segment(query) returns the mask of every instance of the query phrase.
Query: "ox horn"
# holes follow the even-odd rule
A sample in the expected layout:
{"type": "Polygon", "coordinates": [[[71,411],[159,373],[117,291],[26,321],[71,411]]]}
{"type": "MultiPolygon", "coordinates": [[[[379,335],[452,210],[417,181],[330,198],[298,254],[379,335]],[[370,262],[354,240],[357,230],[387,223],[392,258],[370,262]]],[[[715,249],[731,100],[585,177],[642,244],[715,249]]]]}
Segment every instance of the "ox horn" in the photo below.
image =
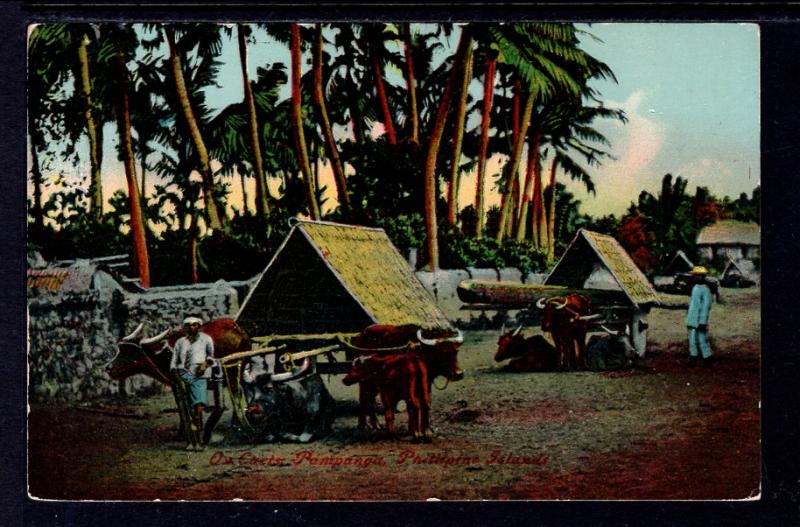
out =
{"type": "Polygon", "coordinates": [[[619,336],[621,333],[610,329],[604,325],[601,324],[599,327],[605,332],[610,335],[615,336],[619,336]]]}
{"type": "Polygon", "coordinates": [[[463,336],[462,332],[458,329],[456,329],[456,336],[450,338],[448,341],[459,344],[463,343],[463,336]]]}
{"type": "Polygon", "coordinates": [[[545,303],[545,298],[540,298],[536,303],[537,308],[542,309],[546,308],[545,307],[546,301],[545,303]]]}
{"type": "Polygon", "coordinates": [[[140,323],[132,333],[126,336],[121,339],[123,341],[130,341],[135,339],[143,329],[144,323],[140,323]]]}
{"type": "Polygon", "coordinates": [[[170,331],[170,327],[161,333],[153,337],[142,339],[139,344],[142,346],[157,343],[165,339],[170,331]]]}
{"type": "Polygon", "coordinates": [[[292,380],[301,376],[310,368],[311,364],[311,359],[308,357],[306,357],[303,362],[300,368],[289,372],[278,374],[272,374],[270,378],[271,382],[283,382],[287,381],[292,380]]]}
{"type": "Polygon", "coordinates": [[[438,342],[435,340],[426,339],[422,337],[422,330],[418,328],[416,335],[417,338],[421,344],[429,346],[433,346],[437,345],[438,342]]]}
{"type": "Polygon", "coordinates": [[[568,302],[566,301],[568,300],[564,299],[563,303],[555,306],[555,309],[559,310],[564,308],[566,307],[568,302]]]}
{"type": "Polygon", "coordinates": [[[512,336],[512,337],[516,337],[520,332],[522,328],[522,324],[521,323],[517,329],[513,331],[512,336]]]}
{"type": "Polygon", "coordinates": [[[580,316],[576,319],[583,321],[595,320],[596,319],[602,316],[601,315],[600,313],[596,313],[596,314],[580,316]]]}

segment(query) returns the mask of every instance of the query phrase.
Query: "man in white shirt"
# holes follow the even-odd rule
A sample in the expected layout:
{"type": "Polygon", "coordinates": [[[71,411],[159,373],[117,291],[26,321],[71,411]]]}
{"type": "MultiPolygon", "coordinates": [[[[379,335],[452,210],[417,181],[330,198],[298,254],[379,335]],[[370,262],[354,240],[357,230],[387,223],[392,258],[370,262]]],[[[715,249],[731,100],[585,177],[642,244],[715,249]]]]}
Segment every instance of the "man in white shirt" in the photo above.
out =
{"type": "MultiPolygon", "coordinates": [[[[208,403],[207,398],[207,380],[209,376],[208,361],[213,358],[214,346],[212,338],[206,334],[199,331],[202,320],[196,317],[187,317],[183,323],[186,336],[179,338],[174,347],[170,367],[171,373],[178,376],[186,385],[190,406],[194,411],[196,422],[195,426],[202,436],[203,412],[208,403]]],[[[186,448],[192,448],[191,443],[186,448]]]]}

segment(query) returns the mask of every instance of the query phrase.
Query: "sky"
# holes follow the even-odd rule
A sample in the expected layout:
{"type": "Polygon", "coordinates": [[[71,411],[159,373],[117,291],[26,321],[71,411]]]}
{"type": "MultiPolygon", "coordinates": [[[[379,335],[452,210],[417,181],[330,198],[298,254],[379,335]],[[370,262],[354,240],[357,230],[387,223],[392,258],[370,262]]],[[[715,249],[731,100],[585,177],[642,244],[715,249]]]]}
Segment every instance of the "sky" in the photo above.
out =
{"type": "MultiPolygon", "coordinates": [[[[581,211],[593,215],[622,214],[643,189],[657,194],[663,176],[668,173],[687,178],[689,193],[697,186],[708,186],[714,195],[737,197],[741,192],[750,193],[760,182],[760,70],[758,26],[753,24],[690,24],[627,23],[579,25],[597,38],[582,37],[582,47],[592,55],[608,64],[619,82],[595,81],[593,86],[600,94],[604,105],[624,109],[630,122],[600,121],[594,124],[611,142],[609,151],[615,157],[589,170],[596,187],[596,195],[588,195],[580,184],[566,181],[568,187],[581,201],[581,211]]],[[[220,108],[243,99],[237,48],[232,40],[223,46],[223,65],[217,87],[207,90],[208,101],[212,107],[220,108]]],[[[289,62],[288,49],[270,42],[263,33],[256,32],[256,44],[249,46],[248,70],[251,78],[255,78],[256,68],[267,62],[289,62]]],[[[103,175],[104,194],[107,199],[116,189],[125,188],[124,170],[112,154],[104,156],[103,175]]],[[[460,198],[461,208],[474,201],[475,174],[463,174],[460,198]]],[[[67,177],[76,178],[89,172],[88,155],[82,155],[78,168],[64,167],[67,177]]],[[[506,158],[499,155],[488,162],[488,174],[499,173],[506,158]]],[[[106,153],[114,152],[116,131],[110,128],[106,133],[106,153]]],[[[333,190],[335,185],[328,169],[321,169],[322,184],[333,190]]],[[[456,34],[448,46],[439,53],[440,59],[454,52],[456,34]]],[[[403,83],[399,72],[388,71],[389,82],[403,83]]],[[[480,97],[480,82],[475,80],[470,91],[480,97]]],[[[233,184],[233,200],[242,198],[238,184],[233,184]]],[[[490,195],[486,206],[498,204],[499,196],[490,195]]],[[[373,135],[380,135],[382,128],[379,123],[373,130],[373,135]]],[[[248,188],[251,209],[254,192],[248,188]]],[[[558,173],[559,181],[565,182],[563,173],[558,173]]],[[[289,97],[288,86],[281,97],[289,97]]],[[[278,182],[273,180],[273,191],[277,190],[278,182]]],[[[332,195],[328,207],[336,204],[332,195]]],[[[85,144],[78,146],[88,152],[85,144]]]]}

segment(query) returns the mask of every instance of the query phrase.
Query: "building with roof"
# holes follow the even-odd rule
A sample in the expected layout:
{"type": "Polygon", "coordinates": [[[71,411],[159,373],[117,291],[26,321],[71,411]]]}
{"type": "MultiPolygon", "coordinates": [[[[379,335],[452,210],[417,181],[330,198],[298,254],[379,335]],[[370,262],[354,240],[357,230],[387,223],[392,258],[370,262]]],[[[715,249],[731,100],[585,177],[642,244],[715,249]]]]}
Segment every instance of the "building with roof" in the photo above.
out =
{"type": "Polygon", "coordinates": [[[122,289],[120,285],[111,274],[106,271],[101,265],[89,260],[78,260],[69,263],[69,265],[53,265],[41,268],[27,269],[27,286],[28,296],[34,296],[44,294],[79,293],[95,290],[105,289],[113,291],[122,289]]]}
{"type": "Polygon", "coordinates": [[[452,329],[450,322],[437,305],[432,295],[422,286],[405,259],[393,245],[383,229],[324,222],[298,220],[263,272],[245,300],[236,318],[239,325],[252,336],[325,333],[334,332],[357,332],[372,324],[413,324],[430,329],[452,329]]]}
{"type": "Polygon", "coordinates": [[[759,225],[755,223],[732,220],[723,220],[702,229],[699,234],[697,241],[698,253],[702,261],[709,262],[718,259],[725,259],[729,258],[734,260],[759,258],[761,234],[759,225]]]}

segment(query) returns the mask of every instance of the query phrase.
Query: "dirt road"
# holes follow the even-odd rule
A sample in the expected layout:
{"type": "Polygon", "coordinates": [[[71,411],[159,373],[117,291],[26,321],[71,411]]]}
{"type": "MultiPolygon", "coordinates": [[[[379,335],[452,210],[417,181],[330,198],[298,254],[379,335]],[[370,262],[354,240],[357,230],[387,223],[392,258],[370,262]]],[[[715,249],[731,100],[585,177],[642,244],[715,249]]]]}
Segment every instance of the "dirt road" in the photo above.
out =
{"type": "MultiPolygon", "coordinates": [[[[413,445],[406,434],[396,438],[356,429],[356,389],[343,386],[339,376],[324,379],[338,403],[333,435],[312,444],[245,445],[225,437],[226,417],[217,436],[205,452],[185,452],[173,438],[177,421],[170,395],[94,404],[93,408],[32,406],[29,418],[29,489],[34,497],[63,499],[169,500],[266,500],[577,499],[742,499],[759,494],[759,427],[760,299],[758,290],[724,290],[726,301],[712,310],[711,335],[717,361],[709,369],[687,365],[683,310],[656,310],[651,315],[648,355],[632,370],[626,372],[509,374],[493,362],[497,332],[468,332],[459,361],[467,374],[464,380],[433,392],[432,418],[436,436],[433,445],[413,445]]],[[[404,431],[405,416],[398,418],[404,431]]]]}

